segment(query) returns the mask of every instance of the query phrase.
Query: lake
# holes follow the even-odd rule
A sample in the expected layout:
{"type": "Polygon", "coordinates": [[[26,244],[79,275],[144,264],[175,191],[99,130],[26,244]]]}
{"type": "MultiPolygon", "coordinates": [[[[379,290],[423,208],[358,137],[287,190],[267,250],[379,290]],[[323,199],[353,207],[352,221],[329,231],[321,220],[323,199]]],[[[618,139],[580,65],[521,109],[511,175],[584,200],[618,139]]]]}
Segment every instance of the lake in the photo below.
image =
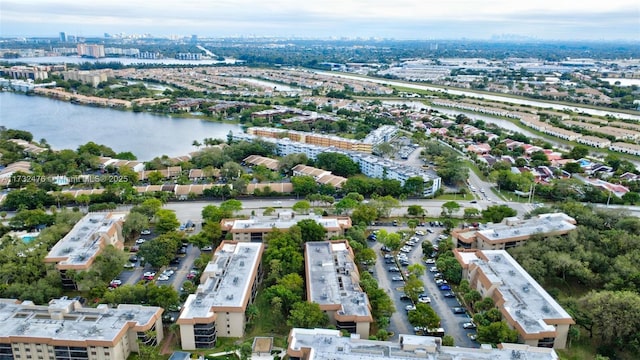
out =
{"type": "Polygon", "coordinates": [[[115,152],[131,151],[142,161],[148,161],[157,156],[166,155],[171,157],[185,155],[197,149],[191,145],[195,139],[201,142],[205,138],[214,138],[225,139],[230,130],[235,133],[242,132],[240,125],[205,121],[197,119],[189,119],[95,107],[77,105],[44,97],[26,95],[0,91],[0,126],[28,131],[33,134],[35,140],[45,139],[55,149],[77,149],[78,146],[91,141],[111,147],[115,152]]]}

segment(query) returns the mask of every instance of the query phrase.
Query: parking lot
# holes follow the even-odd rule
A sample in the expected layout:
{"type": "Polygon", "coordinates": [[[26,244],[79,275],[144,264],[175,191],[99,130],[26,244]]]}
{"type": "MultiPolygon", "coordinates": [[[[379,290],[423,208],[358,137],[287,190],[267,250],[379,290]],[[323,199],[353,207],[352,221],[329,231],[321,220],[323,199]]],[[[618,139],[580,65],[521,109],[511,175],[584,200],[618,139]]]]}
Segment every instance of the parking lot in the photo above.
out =
{"type": "MultiPolygon", "coordinates": [[[[436,244],[438,236],[442,233],[442,227],[431,227],[427,222],[426,227],[418,227],[415,231],[422,231],[425,235],[416,236],[419,240],[405,252],[407,261],[390,263],[389,256],[385,260],[385,253],[381,251],[382,245],[377,242],[369,241],[369,245],[376,251],[377,257],[374,276],[379,281],[379,287],[387,292],[396,305],[396,310],[391,319],[389,330],[394,332],[394,339],[397,339],[398,334],[414,334],[414,327],[409,323],[407,307],[413,305],[411,301],[404,296],[403,288],[404,282],[398,278],[408,265],[419,263],[426,267],[426,272],[420,277],[426,290],[422,293],[430,298],[430,304],[441,319],[441,327],[445,329],[445,334],[453,337],[455,346],[472,347],[480,346],[468,337],[472,334],[476,334],[474,329],[463,329],[463,324],[471,321],[467,313],[454,314],[454,308],[461,305],[455,297],[445,297],[444,293],[448,292],[439,289],[434,277],[436,273],[428,270],[436,264],[425,264],[423,257],[421,245],[423,241],[429,241],[436,244]],[[389,271],[389,267],[397,267],[401,272],[389,271]],[[432,233],[426,230],[431,229],[432,233]]],[[[392,227],[384,230],[391,231],[399,231],[397,227],[392,227]]]]}

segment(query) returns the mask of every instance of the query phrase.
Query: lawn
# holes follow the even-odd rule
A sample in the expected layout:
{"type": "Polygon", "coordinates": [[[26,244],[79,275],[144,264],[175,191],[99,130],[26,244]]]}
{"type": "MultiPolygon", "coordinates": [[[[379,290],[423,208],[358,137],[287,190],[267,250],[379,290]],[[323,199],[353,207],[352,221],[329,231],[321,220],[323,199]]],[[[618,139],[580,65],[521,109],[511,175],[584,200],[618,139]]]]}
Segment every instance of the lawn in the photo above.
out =
{"type": "Polygon", "coordinates": [[[272,307],[265,295],[264,289],[260,288],[254,303],[258,309],[258,315],[252,320],[252,324],[247,327],[245,334],[245,338],[252,338],[258,336],[265,336],[284,337],[288,336],[290,327],[286,325],[285,319],[279,314],[273,311],[272,307]]]}

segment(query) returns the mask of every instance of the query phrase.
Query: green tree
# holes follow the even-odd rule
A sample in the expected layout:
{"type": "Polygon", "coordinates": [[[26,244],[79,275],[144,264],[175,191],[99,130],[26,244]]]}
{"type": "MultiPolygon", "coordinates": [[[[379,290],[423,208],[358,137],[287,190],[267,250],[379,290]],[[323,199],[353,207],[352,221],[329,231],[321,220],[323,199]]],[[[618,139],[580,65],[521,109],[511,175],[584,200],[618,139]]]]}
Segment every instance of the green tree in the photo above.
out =
{"type": "Polygon", "coordinates": [[[403,186],[403,189],[407,195],[412,196],[416,196],[421,197],[423,196],[425,187],[424,180],[422,177],[416,176],[418,177],[411,177],[406,180],[403,186]]]}
{"type": "Polygon", "coordinates": [[[299,196],[305,196],[313,193],[317,193],[318,189],[318,186],[314,178],[310,176],[295,176],[291,178],[293,190],[294,193],[299,196]]]}
{"type": "Polygon", "coordinates": [[[174,258],[177,251],[182,242],[182,235],[176,232],[170,232],[161,235],[152,241],[148,241],[140,246],[139,255],[145,258],[146,262],[156,269],[169,264],[170,260],[174,258]]]}
{"type": "Polygon", "coordinates": [[[304,214],[308,214],[311,207],[311,205],[308,201],[304,200],[296,202],[292,207],[292,210],[296,212],[297,213],[304,214]]]}
{"type": "Polygon", "coordinates": [[[356,206],[351,215],[352,222],[355,224],[364,224],[368,225],[374,222],[378,218],[378,213],[376,208],[370,204],[361,204],[356,206]]]}
{"type": "Polygon", "coordinates": [[[305,291],[303,278],[297,273],[291,273],[281,277],[276,280],[276,283],[283,286],[301,299],[302,299],[305,291]]]}
{"type": "Polygon", "coordinates": [[[468,207],[470,208],[464,208],[464,213],[463,218],[466,219],[472,219],[477,217],[480,215],[480,211],[476,208],[468,207]]]}
{"type": "Polygon", "coordinates": [[[494,345],[501,343],[516,343],[518,339],[518,332],[508,326],[506,322],[501,321],[499,322],[495,322],[485,326],[483,325],[479,325],[477,330],[478,336],[477,340],[481,343],[488,343],[494,345]]]}
{"type": "Polygon", "coordinates": [[[404,290],[405,294],[415,303],[417,303],[419,296],[424,290],[424,285],[422,281],[414,274],[410,274],[408,278],[405,283],[404,290]]]}
{"type": "Polygon", "coordinates": [[[378,211],[379,217],[383,217],[388,218],[393,208],[399,207],[400,203],[398,200],[389,195],[381,197],[377,197],[370,202],[378,211]]]}
{"type": "Polygon", "coordinates": [[[410,311],[408,315],[409,322],[414,326],[424,328],[437,328],[440,324],[441,320],[434,310],[429,305],[421,303],[416,303],[416,310],[410,311]]]}
{"type": "Polygon", "coordinates": [[[482,211],[482,215],[485,220],[491,222],[496,223],[500,223],[504,218],[509,217],[516,216],[517,212],[506,205],[498,205],[494,206],[491,206],[486,209],[482,211]]]}
{"type": "Polygon", "coordinates": [[[168,233],[168,232],[176,230],[180,226],[180,222],[177,219],[175,212],[167,209],[161,209],[157,211],[156,216],[155,231],[160,234],[168,233]]]}
{"type": "Polygon", "coordinates": [[[272,215],[275,211],[275,208],[271,207],[267,207],[263,212],[263,216],[268,216],[272,215]]]}
{"type": "Polygon", "coordinates": [[[459,210],[460,208],[460,204],[454,201],[449,201],[442,204],[443,213],[444,213],[449,217],[451,217],[453,213],[459,210]]]}
{"type": "Polygon", "coordinates": [[[455,340],[453,336],[449,335],[445,335],[442,339],[442,345],[445,346],[454,346],[455,340]]]}
{"type": "Polygon", "coordinates": [[[402,245],[402,239],[400,235],[396,233],[387,233],[382,229],[378,234],[378,241],[389,248],[393,251],[398,251],[402,245]]]}
{"type": "Polygon", "coordinates": [[[305,242],[312,241],[324,241],[326,233],[326,229],[319,223],[312,219],[303,219],[305,220],[298,221],[296,225],[300,228],[302,238],[305,242]]]}
{"type": "Polygon", "coordinates": [[[221,203],[219,207],[222,211],[228,212],[232,214],[238,211],[242,211],[242,202],[238,200],[234,199],[230,199],[221,203]]]}
{"type": "Polygon", "coordinates": [[[334,174],[338,176],[349,177],[359,173],[360,172],[359,165],[347,156],[343,154],[330,152],[325,152],[317,155],[315,163],[317,167],[330,171],[334,174]]]}
{"type": "Polygon", "coordinates": [[[232,211],[223,209],[214,205],[208,205],[203,208],[201,213],[202,217],[205,222],[219,222],[223,219],[232,217],[232,211]]]}
{"type": "Polygon", "coordinates": [[[158,171],[154,171],[148,174],[148,180],[150,184],[154,185],[158,185],[162,184],[164,179],[164,175],[160,172],[158,171]]]}
{"type": "Polygon", "coordinates": [[[125,221],[122,227],[122,232],[125,238],[129,240],[136,238],[140,235],[141,231],[149,228],[149,222],[147,217],[141,213],[135,212],[130,212],[127,216],[125,221]]]}
{"type": "Polygon", "coordinates": [[[302,301],[294,304],[290,312],[287,324],[292,327],[303,328],[322,328],[326,327],[329,321],[328,315],[321,310],[319,305],[316,303],[302,301]]]}
{"type": "Polygon", "coordinates": [[[409,205],[407,211],[408,215],[413,216],[419,217],[424,215],[424,209],[419,205],[409,205]]]}
{"type": "Polygon", "coordinates": [[[582,145],[575,145],[567,155],[569,158],[574,159],[581,159],[587,157],[589,153],[589,147],[582,145]]]}
{"type": "Polygon", "coordinates": [[[584,313],[587,314],[593,324],[594,332],[601,339],[604,344],[637,344],[640,340],[640,334],[638,330],[640,327],[640,296],[637,292],[631,291],[592,291],[580,299],[579,303],[584,313]]]}

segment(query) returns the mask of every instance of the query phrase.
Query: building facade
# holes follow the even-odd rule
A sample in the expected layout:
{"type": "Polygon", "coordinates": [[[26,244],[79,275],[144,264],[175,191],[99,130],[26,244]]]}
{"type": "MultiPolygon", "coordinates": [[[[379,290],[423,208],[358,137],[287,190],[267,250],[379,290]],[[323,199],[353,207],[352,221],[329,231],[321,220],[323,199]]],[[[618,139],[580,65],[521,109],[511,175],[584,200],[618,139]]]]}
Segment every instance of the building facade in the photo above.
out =
{"type": "Polygon", "coordinates": [[[468,280],[472,289],[476,290],[484,297],[491,297],[509,326],[517,331],[519,335],[519,341],[529,346],[562,349],[566,347],[567,338],[570,325],[575,324],[575,320],[504,250],[464,250],[454,249],[454,255],[463,268],[462,279],[468,280]]]}
{"type": "Polygon", "coordinates": [[[55,268],[60,271],[64,288],[78,289],[78,284],[72,279],[66,276],[67,270],[82,271],[88,270],[104,248],[110,245],[118,249],[124,249],[124,239],[122,233],[122,225],[127,213],[110,212],[106,213],[90,213],[86,215],[73,227],[71,231],[55,244],[44,259],[45,263],[55,264],[55,268]]]}
{"type": "Polygon", "coordinates": [[[564,235],[576,229],[576,220],[563,213],[549,213],[538,215],[534,218],[523,220],[516,217],[506,218],[503,223],[495,224],[480,224],[475,227],[459,229],[453,229],[451,232],[452,239],[457,247],[468,249],[497,250],[508,249],[522,244],[533,236],[538,235],[547,237],[564,235]]]}
{"type": "Polygon", "coordinates": [[[0,299],[0,316],[3,320],[3,324],[0,328],[0,360],[126,360],[132,352],[139,352],[139,342],[152,346],[159,344],[163,340],[162,308],[137,305],[120,305],[116,308],[110,308],[106,305],[100,305],[96,308],[84,308],[79,301],[64,298],[51,300],[48,305],[36,305],[29,301],[20,302],[13,299],[0,299]]]}
{"type": "Polygon", "coordinates": [[[260,217],[254,216],[249,219],[223,219],[221,222],[221,227],[224,235],[231,233],[233,241],[246,242],[263,242],[266,235],[276,229],[282,231],[286,231],[292,226],[296,225],[299,221],[307,219],[314,220],[326,229],[325,239],[329,239],[335,236],[343,236],[348,229],[352,227],[351,219],[348,217],[324,217],[313,215],[299,215],[289,211],[282,212],[270,217],[260,217]]]}
{"type": "Polygon", "coordinates": [[[200,283],[195,294],[189,295],[176,322],[180,327],[180,337],[183,350],[192,350],[215,347],[217,337],[243,337],[246,320],[245,310],[249,304],[253,303],[262,277],[261,259],[264,248],[263,243],[243,243],[232,241],[223,241],[215,251],[211,260],[201,275],[200,283]]]}

